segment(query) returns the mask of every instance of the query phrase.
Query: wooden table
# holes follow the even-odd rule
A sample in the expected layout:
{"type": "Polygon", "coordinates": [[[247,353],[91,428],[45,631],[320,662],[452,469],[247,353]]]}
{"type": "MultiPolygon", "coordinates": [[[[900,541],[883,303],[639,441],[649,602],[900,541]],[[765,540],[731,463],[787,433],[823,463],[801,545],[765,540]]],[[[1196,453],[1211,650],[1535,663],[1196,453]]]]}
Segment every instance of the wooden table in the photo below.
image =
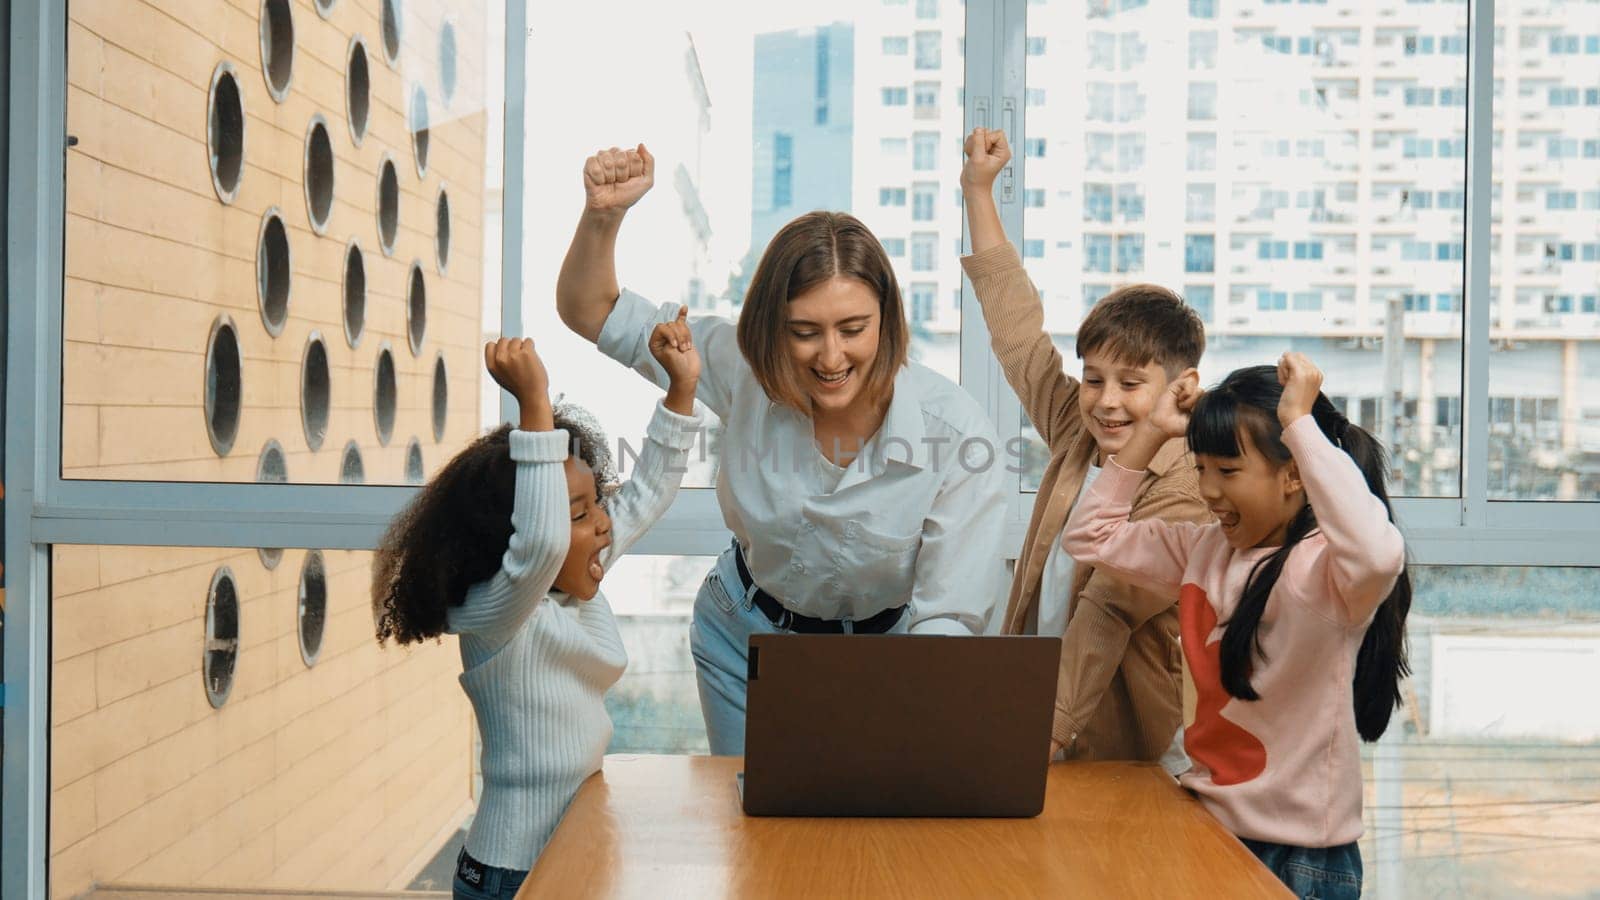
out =
{"type": "Polygon", "coordinates": [[[893,819],[751,818],[741,812],[734,776],[743,760],[735,757],[612,756],[583,784],[518,898],[933,897],[1249,898],[1289,896],[1282,884],[1158,766],[1121,763],[1057,763],[1050,768],[1044,813],[1033,819],[893,819]]]}

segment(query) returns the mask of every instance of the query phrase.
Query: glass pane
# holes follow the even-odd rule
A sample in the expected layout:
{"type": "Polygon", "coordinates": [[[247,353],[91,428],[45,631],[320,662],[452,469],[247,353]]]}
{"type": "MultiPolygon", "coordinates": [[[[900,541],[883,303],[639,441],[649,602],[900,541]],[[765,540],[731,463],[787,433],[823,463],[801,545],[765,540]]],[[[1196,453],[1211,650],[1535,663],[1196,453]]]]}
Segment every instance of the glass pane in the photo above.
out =
{"type": "Polygon", "coordinates": [[[380,891],[413,887],[449,890],[438,869],[452,870],[459,829],[472,811],[476,770],[472,709],[457,681],[462,666],[453,637],[407,650],[375,644],[369,594],[370,552],[287,550],[270,570],[254,550],[57,546],[52,553],[50,876],[52,897],[69,897],[131,884],[178,888],[380,891]]]}
{"type": "Polygon", "coordinates": [[[1600,569],[1554,568],[1413,567],[1415,598],[1408,622],[1412,677],[1401,686],[1406,705],[1397,711],[1382,742],[1366,747],[1365,834],[1361,841],[1367,895],[1380,898],[1432,896],[1579,897],[1600,883],[1600,804],[1600,706],[1572,699],[1600,676],[1600,569]]]}
{"type": "Polygon", "coordinates": [[[136,4],[87,2],[70,4],[66,124],[76,143],[67,150],[62,475],[67,478],[242,482],[258,480],[331,483],[344,479],[353,452],[368,483],[403,484],[431,472],[498,414],[481,400],[481,337],[497,328],[500,300],[504,4],[443,1],[192,3],[152,0],[136,4]]]}
{"type": "Polygon", "coordinates": [[[1600,500],[1600,324],[1600,5],[1576,0],[1544,0],[1538,3],[1497,3],[1495,146],[1493,217],[1496,244],[1491,331],[1489,497],[1507,500],[1600,500]]]}
{"type": "MultiPolygon", "coordinates": [[[[596,149],[645,143],[658,160],[655,188],[629,214],[617,248],[619,282],[654,301],[686,303],[692,315],[737,318],[748,281],[771,236],[794,217],[815,209],[848,211],[863,220],[883,242],[896,272],[913,335],[911,357],[954,379],[959,378],[960,207],[956,189],[960,165],[964,8],[957,2],[859,4],[838,0],[798,5],[709,3],[666,4],[628,0],[607,9],[630,28],[597,28],[591,12],[577,5],[534,6],[528,47],[529,115],[525,322],[549,355],[553,383],[616,430],[641,431],[659,391],[568,332],[555,315],[552,288],[581,208],[581,164],[596,149]],[[584,71],[584,91],[553,90],[584,71]],[[628,60],[628,66],[594,67],[598,58],[628,60]]],[[[717,430],[708,437],[706,465],[692,465],[684,484],[703,487],[715,482],[717,430]]]]}
{"type": "MultiPolygon", "coordinates": [[[[462,664],[455,637],[404,648],[375,644],[370,600],[370,552],[283,549],[269,567],[255,550],[184,548],[56,546],[52,553],[50,874],[53,897],[71,897],[124,885],[235,890],[333,891],[446,890],[481,781],[473,711],[458,682],[462,664]]],[[[704,753],[706,745],[688,644],[689,611],[711,557],[627,557],[605,579],[630,664],[606,699],[615,727],[610,752],[704,753]]]]}
{"type": "Polygon", "coordinates": [[[689,651],[689,629],[695,596],[717,558],[709,556],[629,556],[620,559],[606,576],[604,591],[612,607],[630,660],[625,675],[607,695],[606,704],[615,728],[609,752],[628,753],[707,753],[709,748],[700,708],[694,663],[689,651]]]}
{"type": "MultiPolygon", "coordinates": [[[[1411,4],[1367,11],[1346,3],[1234,4],[1193,0],[1179,16],[1160,4],[1056,1],[1028,5],[1028,35],[1042,40],[1041,53],[1028,59],[1027,84],[1050,91],[1027,109],[1027,180],[1041,195],[1025,204],[1025,265],[1043,292],[1046,324],[1074,372],[1077,325],[1099,298],[1123,283],[1154,282],[1181,292],[1207,324],[1208,346],[1200,370],[1207,384],[1240,366],[1272,362],[1289,347],[1307,352],[1328,371],[1327,390],[1390,445],[1396,459],[1396,495],[1459,496],[1465,144],[1466,4],[1411,4]]],[[[1036,445],[1022,486],[1035,490],[1047,455],[1025,421],[1023,431],[1036,445]]]]}

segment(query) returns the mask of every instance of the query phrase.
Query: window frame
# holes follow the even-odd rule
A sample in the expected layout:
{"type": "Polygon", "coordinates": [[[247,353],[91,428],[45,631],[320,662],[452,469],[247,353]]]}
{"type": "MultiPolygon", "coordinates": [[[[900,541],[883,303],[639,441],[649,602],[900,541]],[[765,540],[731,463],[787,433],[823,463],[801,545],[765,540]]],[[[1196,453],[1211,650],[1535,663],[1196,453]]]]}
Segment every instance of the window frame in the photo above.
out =
{"type": "MultiPolygon", "coordinates": [[[[372,549],[393,515],[416,493],[415,487],[81,481],[60,478],[62,328],[67,10],[63,4],[26,3],[13,7],[5,36],[12,58],[5,124],[8,150],[6,339],[5,532],[7,604],[4,638],[4,753],[0,895],[37,896],[46,890],[49,732],[49,551],[52,544],[254,547],[310,545],[330,549],[372,549]]],[[[1464,258],[1450,262],[1463,271],[1462,476],[1459,498],[1397,498],[1395,505],[1414,563],[1430,565],[1593,565],[1600,540],[1600,502],[1489,500],[1492,151],[1494,1],[1469,0],[1464,258]]],[[[1027,0],[969,0],[966,4],[963,129],[1004,124],[1015,130],[1011,145],[1027,150],[1027,0]]],[[[500,325],[504,334],[522,331],[525,90],[506,90],[500,325]]],[[[992,417],[1002,443],[1020,435],[1020,405],[999,371],[970,281],[961,279],[961,384],[992,417]]],[[[633,550],[640,555],[714,555],[726,545],[725,529],[713,489],[683,489],[670,512],[633,550]]],[[[1027,239],[1023,220],[1030,152],[1014,155],[1012,189],[1000,192],[1001,223],[1018,244],[1027,239]]],[[[526,5],[509,3],[506,10],[506,84],[526,85],[526,5]]],[[[1035,497],[1019,480],[1007,499],[1006,546],[1020,548],[1035,497]]],[[[514,416],[514,402],[501,395],[501,418],[514,416]]],[[[963,218],[960,246],[972,246],[963,218]]]]}

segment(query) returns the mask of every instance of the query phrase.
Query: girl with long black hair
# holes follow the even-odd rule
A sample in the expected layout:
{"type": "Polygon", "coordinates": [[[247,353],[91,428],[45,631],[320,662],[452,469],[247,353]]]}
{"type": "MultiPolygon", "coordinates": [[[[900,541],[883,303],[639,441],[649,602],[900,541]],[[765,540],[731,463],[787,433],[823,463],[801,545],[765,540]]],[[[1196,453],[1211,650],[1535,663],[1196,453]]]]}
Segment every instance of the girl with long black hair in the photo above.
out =
{"type": "Polygon", "coordinates": [[[1179,779],[1299,896],[1359,898],[1361,881],[1362,785],[1358,740],[1377,741],[1400,701],[1399,682],[1407,673],[1403,628],[1411,597],[1402,536],[1394,524],[1385,486],[1385,453],[1374,437],[1348,421],[1321,392],[1322,373],[1302,354],[1288,352],[1277,365],[1239,369],[1202,396],[1190,381],[1176,381],[1073,513],[1062,540],[1070,555],[1140,585],[1179,595],[1182,647],[1199,693],[1195,722],[1186,732],[1185,749],[1195,765],[1179,779]],[[1219,521],[1208,525],[1129,519],[1130,501],[1146,466],[1164,440],[1186,434],[1196,462],[1202,496],[1219,521]]]}

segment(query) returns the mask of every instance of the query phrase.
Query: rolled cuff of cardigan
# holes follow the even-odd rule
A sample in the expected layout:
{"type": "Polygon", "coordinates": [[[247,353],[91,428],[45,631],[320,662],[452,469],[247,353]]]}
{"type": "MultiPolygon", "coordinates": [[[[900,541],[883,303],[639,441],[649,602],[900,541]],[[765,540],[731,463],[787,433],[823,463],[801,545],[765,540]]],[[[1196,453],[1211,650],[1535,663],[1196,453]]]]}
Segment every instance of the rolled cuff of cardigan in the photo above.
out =
{"type": "Polygon", "coordinates": [[[1058,707],[1052,722],[1052,740],[1065,748],[1065,758],[1072,758],[1075,753],[1077,740],[1082,730],[1081,726],[1066,716],[1058,707]]]}
{"type": "Polygon", "coordinates": [[[1021,258],[1013,244],[1007,242],[983,251],[962,257],[960,261],[968,276],[974,280],[998,274],[1021,269],[1022,265],[1021,258]]]}

